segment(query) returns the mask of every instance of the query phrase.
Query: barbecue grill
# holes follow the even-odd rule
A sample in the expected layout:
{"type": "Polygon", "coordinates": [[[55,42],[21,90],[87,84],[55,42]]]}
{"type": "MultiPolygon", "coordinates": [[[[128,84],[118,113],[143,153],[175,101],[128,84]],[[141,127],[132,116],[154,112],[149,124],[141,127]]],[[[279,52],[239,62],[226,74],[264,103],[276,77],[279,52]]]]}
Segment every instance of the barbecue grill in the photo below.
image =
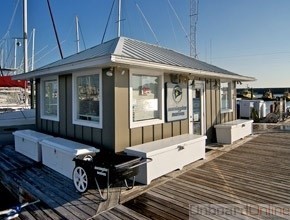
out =
{"type": "Polygon", "coordinates": [[[81,193],[86,192],[89,187],[96,185],[102,199],[104,200],[108,199],[109,189],[111,185],[124,181],[125,185],[128,189],[133,189],[135,182],[135,177],[138,173],[140,166],[152,160],[148,158],[143,158],[135,156],[131,156],[123,154],[119,154],[103,152],[97,153],[91,152],[93,153],[79,155],[74,158],[75,163],[75,167],[73,171],[73,179],[74,185],[77,191],[81,193]],[[106,196],[102,193],[101,188],[107,188],[107,194],[106,196]],[[133,178],[132,182],[130,186],[126,180],[133,178]]]}

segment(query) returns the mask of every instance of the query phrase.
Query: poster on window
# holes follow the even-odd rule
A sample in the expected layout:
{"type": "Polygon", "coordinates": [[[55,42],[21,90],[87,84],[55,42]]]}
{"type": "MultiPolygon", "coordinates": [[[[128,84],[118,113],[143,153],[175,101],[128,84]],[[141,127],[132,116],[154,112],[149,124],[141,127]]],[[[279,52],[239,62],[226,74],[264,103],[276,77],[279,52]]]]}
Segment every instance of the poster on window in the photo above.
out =
{"type": "Polygon", "coordinates": [[[166,119],[168,122],[171,121],[182,120],[187,118],[188,116],[188,112],[187,91],[187,86],[186,84],[182,84],[166,83],[166,119]]]}

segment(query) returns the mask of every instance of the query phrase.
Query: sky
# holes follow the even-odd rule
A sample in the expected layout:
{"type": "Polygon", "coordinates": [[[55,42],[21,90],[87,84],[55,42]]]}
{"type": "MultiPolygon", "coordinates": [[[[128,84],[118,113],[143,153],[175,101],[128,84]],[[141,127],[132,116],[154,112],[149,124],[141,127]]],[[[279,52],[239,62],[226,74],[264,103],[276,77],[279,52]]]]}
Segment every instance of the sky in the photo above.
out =
{"type": "MultiPolygon", "coordinates": [[[[279,87],[290,87],[290,0],[199,0],[197,30],[197,51],[198,59],[228,70],[235,73],[256,78],[256,82],[244,82],[240,87],[266,88],[279,87]]],[[[122,0],[121,35],[165,47],[187,55],[190,54],[189,34],[190,30],[189,4],[190,0],[122,0]]],[[[51,7],[64,57],[76,53],[76,32],[75,17],[78,16],[80,27],[80,46],[81,50],[87,49],[101,43],[104,34],[104,42],[117,37],[117,2],[113,8],[111,18],[108,20],[113,0],[50,0],[51,7]],[[107,21],[109,25],[105,33],[107,21]]],[[[30,59],[32,55],[32,29],[35,29],[35,69],[61,58],[58,48],[46,0],[28,0],[28,23],[29,55],[30,59]]],[[[5,67],[14,67],[14,39],[19,38],[20,43],[22,36],[22,0],[0,0],[0,59],[5,67]]],[[[18,46],[16,51],[17,55],[17,66],[21,66],[23,54],[23,46],[18,46]]]]}

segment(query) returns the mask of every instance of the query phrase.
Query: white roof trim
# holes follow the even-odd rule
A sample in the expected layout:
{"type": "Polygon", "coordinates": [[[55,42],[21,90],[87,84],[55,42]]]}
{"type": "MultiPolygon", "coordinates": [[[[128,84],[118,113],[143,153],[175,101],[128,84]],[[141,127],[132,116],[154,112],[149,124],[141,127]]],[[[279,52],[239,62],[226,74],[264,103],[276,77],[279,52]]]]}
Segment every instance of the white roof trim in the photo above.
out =
{"type": "Polygon", "coordinates": [[[36,70],[28,73],[25,73],[13,76],[13,79],[17,80],[20,79],[25,79],[48,75],[55,74],[66,73],[64,72],[70,73],[76,70],[90,68],[95,67],[99,67],[108,65],[111,63],[111,59],[110,55],[102,57],[96,58],[95,58],[88,60],[77,61],[77,62],[67,64],[54,67],[39,69],[36,70]]]}
{"type": "Polygon", "coordinates": [[[232,74],[232,75],[220,73],[194,69],[191,68],[181,67],[169,65],[157,63],[141,60],[132,59],[120,56],[114,55],[113,54],[111,59],[113,63],[123,64],[132,66],[136,66],[148,68],[152,68],[157,69],[166,70],[170,72],[185,73],[189,74],[190,73],[197,76],[204,77],[220,78],[236,80],[248,81],[252,81],[256,79],[255,78],[243,76],[236,74],[237,75],[232,74]]]}

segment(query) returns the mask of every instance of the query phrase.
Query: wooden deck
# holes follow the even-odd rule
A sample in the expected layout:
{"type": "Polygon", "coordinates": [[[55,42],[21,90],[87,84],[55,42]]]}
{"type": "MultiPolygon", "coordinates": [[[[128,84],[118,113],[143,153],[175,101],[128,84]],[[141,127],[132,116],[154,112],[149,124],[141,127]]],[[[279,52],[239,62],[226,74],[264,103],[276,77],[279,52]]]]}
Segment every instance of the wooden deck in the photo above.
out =
{"type": "Polygon", "coordinates": [[[190,169],[186,172],[166,182],[147,191],[141,195],[110,210],[98,215],[93,219],[207,219],[290,219],[290,133],[280,132],[276,129],[277,133],[271,133],[263,134],[220,156],[200,166],[190,169]],[[214,215],[222,210],[228,210],[226,214],[214,215]],[[203,207],[209,207],[209,204],[213,204],[211,212],[203,207]],[[232,210],[240,210],[233,213],[232,210]],[[198,213],[197,208],[200,208],[198,213]]]}
{"type": "Polygon", "coordinates": [[[90,190],[82,196],[75,191],[71,180],[38,163],[31,160],[14,151],[13,147],[0,147],[0,178],[10,190],[22,197],[35,197],[29,200],[41,199],[41,202],[23,209],[18,219],[122,219],[258,219],[289,219],[290,210],[287,217],[284,213],[274,212],[275,216],[267,216],[263,218],[255,212],[258,203],[265,210],[270,205],[275,204],[280,208],[290,208],[290,150],[290,134],[275,127],[268,133],[261,132],[259,136],[253,136],[236,144],[222,147],[214,147],[206,155],[206,159],[198,161],[186,167],[181,171],[176,171],[158,179],[148,186],[137,186],[131,191],[124,191],[120,194],[120,188],[114,188],[109,200],[103,203],[95,190],[90,190]],[[208,204],[214,204],[213,210],[217,211],[221,209],[230,211],[236,208],[241,208],[245,213],[238,212],[225,215],[214,215],[210,213],[206,213],[208,204]],[[248,213],[243,209],[246,204],[252,209],[248,213]],[[198,213],[195,208],[200,208],[198,213]]]}

